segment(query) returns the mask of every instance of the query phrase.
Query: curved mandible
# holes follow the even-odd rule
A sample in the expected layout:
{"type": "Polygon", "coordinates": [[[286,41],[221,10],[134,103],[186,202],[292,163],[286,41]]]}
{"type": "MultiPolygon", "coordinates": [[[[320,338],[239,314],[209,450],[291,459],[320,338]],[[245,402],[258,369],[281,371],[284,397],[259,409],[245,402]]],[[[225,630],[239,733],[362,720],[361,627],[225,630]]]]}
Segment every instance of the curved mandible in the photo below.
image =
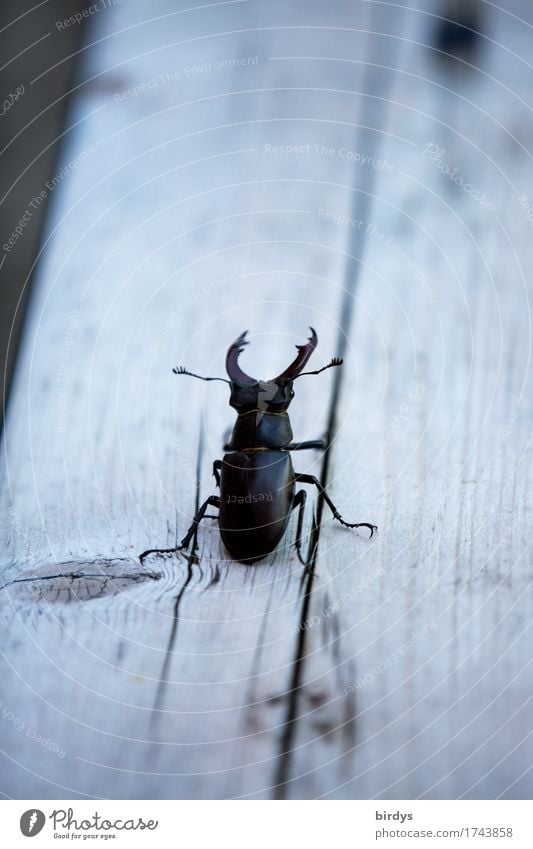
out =
{"type": "Polygon", "coordinates": [[[228,349],[226,359],[226,369],[229,376],[232,381],[245,385],[253,385],[258,382],[242,371],[238,363],[238,358],[245,346],[250,343],[245,338],[248,331],[244,331],[238,338],[228,349]]]}
{"type": "Polygon", "coordinates": [[[274,378],[274,383],[283,379],[295,379],[307,363],[317,346],[318,340],[317,335],[314,329],[310,326],[311,335],[306,345],[296,345],[298,352],[297,356],[284,372],[274,378]]]}

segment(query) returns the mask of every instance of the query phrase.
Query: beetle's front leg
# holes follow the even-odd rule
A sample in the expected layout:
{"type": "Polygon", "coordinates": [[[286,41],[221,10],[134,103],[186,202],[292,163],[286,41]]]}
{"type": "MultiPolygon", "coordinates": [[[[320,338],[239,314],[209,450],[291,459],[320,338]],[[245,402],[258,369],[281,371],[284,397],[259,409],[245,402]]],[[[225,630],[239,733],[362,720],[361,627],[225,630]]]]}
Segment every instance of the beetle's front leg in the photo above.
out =
{"type": "MultiPolygon", "coordinates": [[[[319,439],[315,440],[311,440],[300,442],[293,442],[283,447],[283,450],[294,451],[315,449],[316,450],[324,451],[327,447],[327,443],[325,439],[319,439]]],[[[234,449],[229,440],[224,443],[223,448],[224,451],[230,451],[234,449]]]]}
{"type": "Polygon", "coordinates": [[[286,446],[284,450],[296,451],[297,450],[308,450],[312,449],[324,451],[327,444],[325,439],[319,439],[315,440],[311,440],[300,442],[296,442],[290,443],[286,446]]]}
{"type": "Polygon", "coordinates": [[[315,476],[307,474],[295,473],[295,480],[298,482],[312,484],[316,486],[320,494],[324,499],[333,514],[334,518],[347,527],[351,528],[366,527],[370,529],[370,539],[373,535],[374,531],[377,531],[377,526],[373,524],[364,522],[362,523],[349,523],[344,520],[332,501],[321,483],[315,476]]]}

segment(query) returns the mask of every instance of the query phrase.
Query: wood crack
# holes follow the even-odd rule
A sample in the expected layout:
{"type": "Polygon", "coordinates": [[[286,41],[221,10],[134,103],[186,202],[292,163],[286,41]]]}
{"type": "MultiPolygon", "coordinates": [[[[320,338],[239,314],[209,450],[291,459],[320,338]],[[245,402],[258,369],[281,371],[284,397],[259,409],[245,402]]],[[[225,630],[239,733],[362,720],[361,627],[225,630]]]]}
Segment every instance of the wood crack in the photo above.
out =
{"type": "MultiPolygon", "coordinates": [[[[304,587],[298,635],[295,650],[286,717],[280,740],[273,789],[274,799],[287,799],[291,775],[291,759],[299,716],[300,700],[304,687],[302,683],[306,656],[307,631],[305,624],[309,616],[313,585],[315,576],[324,502],[324,496],[319,493],[311,537],[309,564],[304,573],[304,587]]],[[[387,100],[383,93],[384,83],[378,80],[379,69],[368,54],[362,89],[369,94],[368,98],[363,98],[359,128],[357,149],[362,150],[365,142],[375,135],[377,140],[371,139],[375,151],[379,147],[387,116],[387,100]],[[376,108],[372,101],[380,88],[380,112],[373,132],[370,111],[376,108]]],[[[366,227],[350,232],[344,275],[344,288],[339,320],[338,347],[338,357],[344,358],[353,317],[356,293],[366,241],[366,227]]],[[[334,380],[329,404],[326,445],[319,479],[323,487],[327,487],[332,447],[336,431],[336,414],[341,392],[343,375],[341,368],[334,372],[334,380]]],[[[352,185],[352,220],[367,221],[372,202],[372,191],[376,178],[374,169],[363,170],[359,186],[352,185]]],[[[355,727],[353,722],[351,726],[355,734],[355,727]]]]}
{"type": "Polygon", "coordinates": [[[134,574],[117,574],[95,573],[88,573],[81,571],[68,573],[59,573],[51,575],[38,575],[25,578],[20,578],[11,580],[0,586],[0,590],[6,589],[13,585],[23,583],[54,580],[63,578],[78,579],[94,579],[117,580],[129,580],[136,581],[144,579],[161,580],[162,573],[152,572],[141,572],[134,574]]]}
{"type": "MultiPolygon", "coordinates": [[[[193,548],[192,554],[180,553],[187,559],[187,574],[184,582],[174,601],[172,624],[160,677],[157,688],[152,713],[151,724],[154,725],[157,721],[164,699],[166,688],[168,682],[167,677],[173,652],[177,638],[180,608],[182,598],[193,577],[193,566],[200,562],[193,548]]],[[[197,513],[200,502],[201,467],[204,443],[204,429],[202,423],[199,430],[199,435],[196,466],[195,472],[196,476],[195,498],[194,513],[197,513]]]]}
{"type": "Polygon", "coordinates": [[[177,638],[179,618],[179,612],[180,604],[187,587],[192,579],[193,573],[192,557],[188,559],[187,576],[175,600],[173,611],[173,619],[164,660],[154,702],[152,717],[152,725],[156,722],[164,700],[166,686],[168,682],[167,677],[171,659],[177,638]]]}

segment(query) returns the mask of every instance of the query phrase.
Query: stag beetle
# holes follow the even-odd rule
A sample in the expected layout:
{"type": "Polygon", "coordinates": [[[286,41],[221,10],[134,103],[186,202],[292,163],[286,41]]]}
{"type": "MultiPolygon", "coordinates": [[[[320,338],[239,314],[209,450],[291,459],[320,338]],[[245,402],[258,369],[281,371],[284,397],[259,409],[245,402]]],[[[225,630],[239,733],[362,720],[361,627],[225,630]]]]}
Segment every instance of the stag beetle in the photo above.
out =
{"type": "Polygon", "coordinates": [[[143,552],[140,559],[154,553],[169,553],[188,548],[194,538],[193,552],[197,546],[197,532],[200,521],[205,517],[208,506],[217,507],[220,533],[225,546],[235,560],[245,563],[253,563],[271,553],[284,535],[292,509],[299,509],[295,544],[299,559],[306,565],[301,553],[301,539],[306,493],[303,489],[295,492],[295,483],[314,484],[336,519],[348,528],[369,527],[371,537],[378,526],[368,523],[349,523],[344,521],[318,479],[311,475],[294,472],[290,451],[325,447],[322,439],[295,443],[287,410],[294,396],[293,381],[304,375],[313,375],[342,364],[342,359],[334,358],[325,366],[315,371],[302,371],[317,345],[317,333],[311,328],[311,334],[306,345],[297,345],[298,354],[286,370],[270,381],[256,380],[245,373],[239,366],[238,358],[247,342],[245,332],[229,347],[226,358],[226,369],[230,379],[199,376],[180,366],[173,369],[174,374],[191,376],[206,381],[218,380],[228,383],[231,389],[230,404],[237,412],[237,418],[223,459],[213,462],[213,474],[221,495],[208,497],[198,510],[178,549],[154,549],[143,552]]]}

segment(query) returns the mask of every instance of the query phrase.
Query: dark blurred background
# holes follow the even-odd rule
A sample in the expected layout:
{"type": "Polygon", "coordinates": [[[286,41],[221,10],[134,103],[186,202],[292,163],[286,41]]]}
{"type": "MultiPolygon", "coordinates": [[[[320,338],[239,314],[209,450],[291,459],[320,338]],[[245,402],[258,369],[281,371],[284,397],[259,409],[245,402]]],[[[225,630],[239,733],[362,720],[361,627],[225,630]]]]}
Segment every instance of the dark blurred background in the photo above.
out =
{"type": "Polygon", "coordinates": [[[53,173],[60,146],[70,94],[75,83],[78,56],[85,32],[86,19],[64,27],[60,23],[81,12],[85,4],[79,0],[4,0],[0,5],[1,104],[0,108],[1,192],[0,215],[0,245],[5,245],[14,229],[26,212],[22,236],[18,239],[16,248],[7,252],[2,246],[0,278],[2,297],[2,308],[0,312],[0,362],[2,366],[1,396],[3,416],[10,376],[13,368],[23,315],[48,205],[54,198],[45,198],[42,204],[32,203],[53,173]],[[44,77],[38,78],[44,71],[48,71],[44,77]]]}

